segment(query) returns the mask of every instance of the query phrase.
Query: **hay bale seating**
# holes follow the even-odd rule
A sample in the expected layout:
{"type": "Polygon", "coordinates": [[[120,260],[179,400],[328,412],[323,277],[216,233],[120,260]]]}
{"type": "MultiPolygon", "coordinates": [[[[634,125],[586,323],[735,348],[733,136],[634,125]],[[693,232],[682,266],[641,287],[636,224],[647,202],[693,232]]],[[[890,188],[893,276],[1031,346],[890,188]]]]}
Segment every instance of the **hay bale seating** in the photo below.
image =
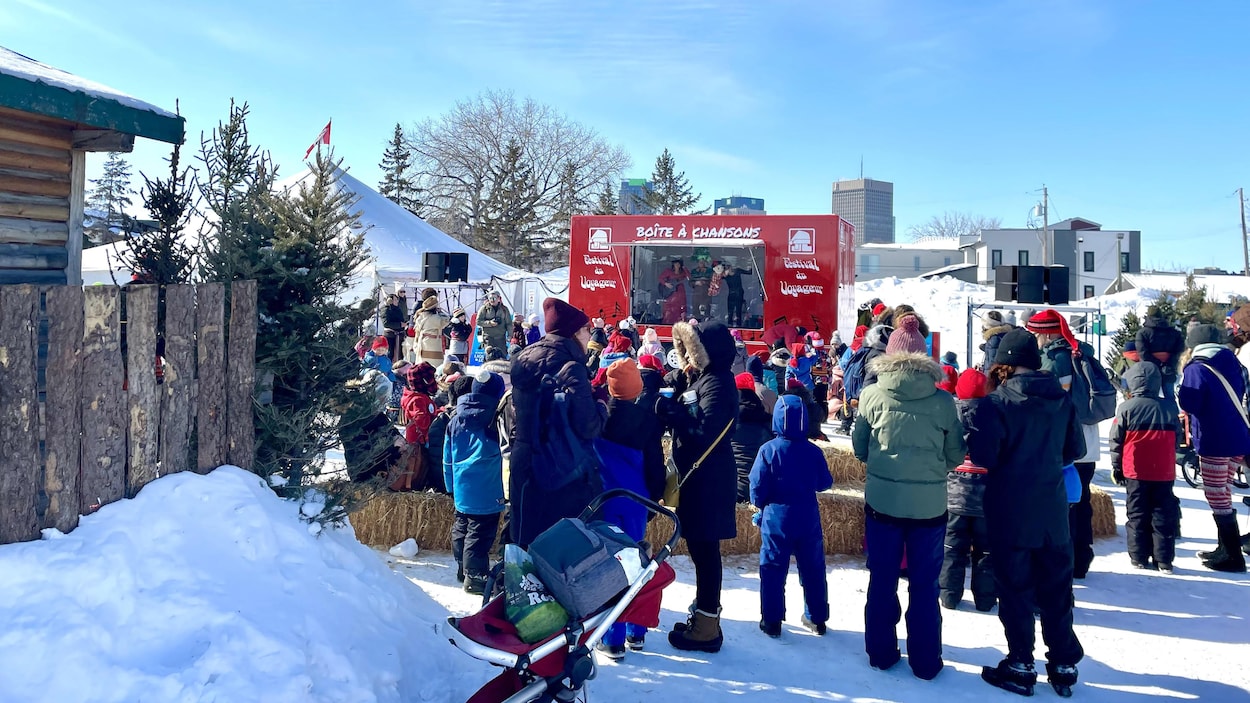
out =
{"type": "MultiPolygon", "coordinates": [[[[454,504],[449,496],[426,492],[422,493],[385,493],[371,500],[350,518],[357,537],[363,544],[388,547],[413,537],[422,549],[451,550],[450,533],[454,518],[454,504]]],[[[863,517],[865,468],[845,446],[825,442],[817,442],[828,461],[835,480],[834,490],[817,496],[827,554],[859,555],[863,553],[864,521],[863,517]]],[[[723,554],[757,554],[760,546],[759,530],[751,523],[752,509],[741,504],[737,509],[738,537],[722,543],[723,554]]],[[[1096,486],[1091,488],[1092,522],[1095,538],[1117,535],[1116,518],[1111,496],[1096,486]]],[[[668,522],[657,518],[648,525],[647,539],[654,544],[661,544],[668,536],[668,522]]],[[[678,546],[678,553],[685,554],[684,542],[678,546]]]]}

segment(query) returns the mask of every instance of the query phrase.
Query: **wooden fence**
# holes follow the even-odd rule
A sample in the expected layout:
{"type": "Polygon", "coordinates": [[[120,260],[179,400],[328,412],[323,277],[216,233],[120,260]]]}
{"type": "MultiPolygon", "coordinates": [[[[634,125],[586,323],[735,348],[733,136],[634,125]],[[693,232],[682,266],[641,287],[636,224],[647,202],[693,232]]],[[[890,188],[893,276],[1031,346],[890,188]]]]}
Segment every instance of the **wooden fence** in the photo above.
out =
{"type": "Polygon", "coordinates": [[[158,328],[159,287],[155,286],[0,286],[0,544],[39,538],[41,528],[74,529],[80,516],[124,497],[133,497],[145,484],[164,474],[191,469],[204,473],[226,463],[249,467],[254,455],[253,395],[255,382],[256,282],[232,282],[228,318],[224,283],[165,286],[163,330],[158,328]],[[162,374],[157,373],[158,339],[163,341],[162,374]]]}

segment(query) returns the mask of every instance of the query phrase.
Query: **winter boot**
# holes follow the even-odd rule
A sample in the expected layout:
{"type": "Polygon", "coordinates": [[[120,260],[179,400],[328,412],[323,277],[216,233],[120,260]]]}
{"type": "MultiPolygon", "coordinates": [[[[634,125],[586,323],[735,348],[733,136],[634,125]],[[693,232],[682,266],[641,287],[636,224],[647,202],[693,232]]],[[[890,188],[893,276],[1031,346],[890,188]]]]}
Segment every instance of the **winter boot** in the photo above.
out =
{"type": "Polygon", "coordinates": [[[610,660],[618,662],[624,660],[626,653],[626,649],[624,645],[610,645],[600,641],[595,646],[595,650],[610,660]]]}
{"type": "Polygon", "coordinates": [[[688,619],[684,622],[678,622],[674,624],[673,631],[678,632],[683,632],[686,630],[693,615],[696,610],[696,604],[693,600],[687,610],[688,619]]]}
{"type": "Polygon", "coordinates": [[[459,562],[457,562],[456,577],[456,582],[461,584],[464,582],[465,576],[463,569],[463,565],[459,562]]]}
{"type": "Polygon", "coordinates": [[[962,599],[962,594],[957,594],[950,591],[942,591],[939,598],[939,602],[942,607],[946,609],[953,610],[957,609],[962,599]]]}
{"type": "Polygon", "coordinates": [[[1047,662],[1046,668],[1048,676],[1048,681],[1057,694],[1061,697],[1066,698],[1071,697],[1073,693],[1072,688],[1077,683],[1077,669],[1075,665],[1055,665],[1047,662]]]}
{"type": "Polygon", "coordinates": [[[1250,532],[1245,535],[1241,535],[1240,542],[1241,548],[1244,554],[1250,555],[1250,532]]]}
{"type": "Polygon", "coordinates": [[[1233,573],[1244,573],[1246,569],[1245,555],[1241,551],[1239,530],[1235,513],[1214,515],[1217,524],[1220,549],[1224,550],[1223,558],[1217,559],[1207,559],[1203,562],[1206,567],[1217,571],[1233,573]]]}
{"type": "Polygon", "coordinates": [[[1011,662],[1005,659],[996,667],[983,667],[981,674],[982,679],[994,686],[1024,696],[1032,696],[1037,677],[1033,665],[1029,663],[1011,662]]]}
{"type": "Polygon", "coordinates": [[[465,593],[476,595],[483,595],[487,585],[487,577],[480,575],[466,574],[464,581],[463,589],[465,593]]]}
{"type": "Polygon", "coordinates": [[[760,630],[770,637],[775,639],[780,637],[782,633],[782,623],[779,621],[771,621],[761,620],[759,624],[760,630]]]}
{"type": "Polygon", "coordinates": [[[645,646],[645,635],[634,636],[627,636],[626,643],[627,650],[639,652],[644,650],[645,646]]]}
{"type": "Polygon", "coordinates": [[[679,650],[715,653],[721,649],[723,642],[723,634],[719,625],[720,615],[719,610],[714,614],[699,610],[695,610],[688,620],[684,629],[679,631],[675,629],[668,636],[670,645],[679,650]]]}
{"type": "MultiPolygon", "coordinates": [[[[1227,551],[1223,542],[1217,538],[1217,545],[1215,549],[1211,551],[1200,551],[1195,554],[1201,561],[1221,561],[1225,559],[1227,555],[1227,551]]],[[[1217,536],[1221,523],[1221,515],[1212,515],[1217,525],[1217,536]]]]}
{"type": "Polygon", "coordinates": [[[801,620],[801,624],[810,631],[819,636],[825,636],[827,629],[826,622],[813,622],[808,615],[804,615],[801,620]]]}

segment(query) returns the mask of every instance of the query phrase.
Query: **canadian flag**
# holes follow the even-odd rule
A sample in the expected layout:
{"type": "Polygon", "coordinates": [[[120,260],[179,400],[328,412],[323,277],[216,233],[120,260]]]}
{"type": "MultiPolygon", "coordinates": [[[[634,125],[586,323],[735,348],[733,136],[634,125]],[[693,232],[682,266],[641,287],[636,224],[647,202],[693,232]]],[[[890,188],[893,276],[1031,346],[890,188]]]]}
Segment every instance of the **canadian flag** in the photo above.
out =
{"type": "Polygon", "coordinates": [[[329,145],[331,136],[331,122],[328,122],[316,139],[308,148],[304,157],[307,160],[312,151],[320,144],[329,145]]]}

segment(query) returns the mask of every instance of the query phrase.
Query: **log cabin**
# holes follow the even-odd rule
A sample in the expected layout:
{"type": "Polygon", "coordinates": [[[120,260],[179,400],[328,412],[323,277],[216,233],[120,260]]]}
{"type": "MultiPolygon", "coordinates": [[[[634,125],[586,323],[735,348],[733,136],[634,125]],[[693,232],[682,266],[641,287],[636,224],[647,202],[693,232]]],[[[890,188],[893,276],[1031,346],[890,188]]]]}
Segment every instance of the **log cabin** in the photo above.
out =
{"type": "Polygon", "coordinates": [[[0,46],[0,284],[58,284],[81,285],[81,262],[85,188],[85,154],[92,151],[131,152],[136,137],[174,144],[184,140],[184,118],[97,83],[44,64],[0,46]]]}

